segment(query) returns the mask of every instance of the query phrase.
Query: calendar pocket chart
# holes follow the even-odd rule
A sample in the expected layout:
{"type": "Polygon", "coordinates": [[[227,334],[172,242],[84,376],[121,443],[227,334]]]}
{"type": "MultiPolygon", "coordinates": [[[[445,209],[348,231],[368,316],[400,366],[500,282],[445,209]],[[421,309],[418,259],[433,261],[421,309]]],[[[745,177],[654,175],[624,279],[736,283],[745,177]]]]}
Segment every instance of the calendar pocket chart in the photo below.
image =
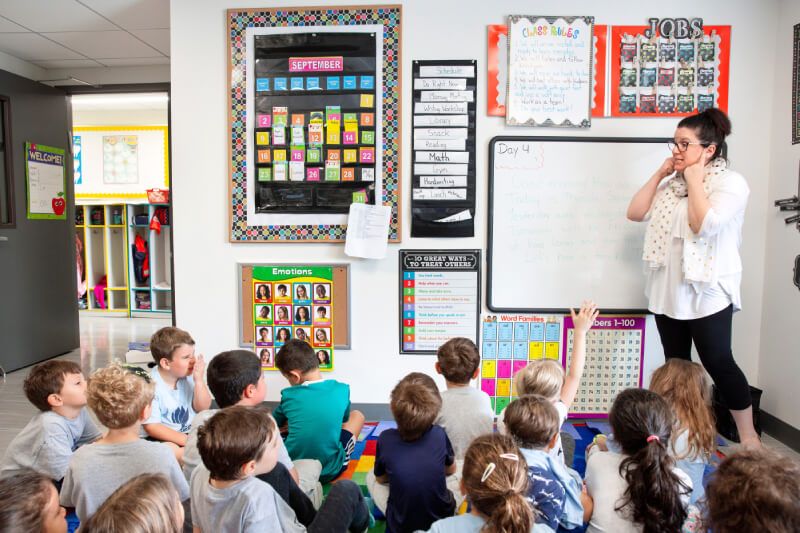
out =
{"type": "MultiPolygon", "coordinates": [[[[625,389],[641,387],[643,377],[644,339],[646,318],[642,316],[600,316],[587,334],[586,343],[586,359],[584,371],[576,397],[569,413],[569,417],[590,418],[607,417],[614,399],[619,392],[625,389]]],[[[564,320],[563,337],[563,362],[566,371],[571,363],[574,340],[574,329],[571,316],[566,316],[564,320]]]]}

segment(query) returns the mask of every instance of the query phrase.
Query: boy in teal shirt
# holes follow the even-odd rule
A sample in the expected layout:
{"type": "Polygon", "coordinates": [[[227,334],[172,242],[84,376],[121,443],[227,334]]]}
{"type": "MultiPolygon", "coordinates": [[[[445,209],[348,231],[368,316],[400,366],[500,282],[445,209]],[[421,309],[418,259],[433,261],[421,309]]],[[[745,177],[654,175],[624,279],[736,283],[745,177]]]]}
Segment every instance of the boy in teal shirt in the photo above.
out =
{"type": "Polygon", "coordinates": [[[275,362],[277,368],[292,386],[281,391],[281,402],[272,414],[279,426],[289,425],[289,431],[285,444],[292,460],[305,459],[317,459],[322,465],[320,483],[328,483],[345,471],[364,422],[364,415],[356,410],[350,411],[349,386],[332,379],[323,379],[319,369],[319,362],[312,347],[304,341],[293,339],[286,342],[276,355],[275,362]]]}

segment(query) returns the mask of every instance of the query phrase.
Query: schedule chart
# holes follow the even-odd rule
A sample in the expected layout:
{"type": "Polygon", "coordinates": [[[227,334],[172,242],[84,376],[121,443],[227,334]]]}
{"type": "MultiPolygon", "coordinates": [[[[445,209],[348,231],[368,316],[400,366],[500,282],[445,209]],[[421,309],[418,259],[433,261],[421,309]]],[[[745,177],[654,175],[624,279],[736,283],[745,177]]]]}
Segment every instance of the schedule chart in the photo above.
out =
{"type": "Polygon", "coordinates": [[[401,289],[401,353],[435,353],[439,346],[453,337],[466,337],[477,343],[480,294],[480,251],[476,250],[418,251],[400,251],[401,289]]]}

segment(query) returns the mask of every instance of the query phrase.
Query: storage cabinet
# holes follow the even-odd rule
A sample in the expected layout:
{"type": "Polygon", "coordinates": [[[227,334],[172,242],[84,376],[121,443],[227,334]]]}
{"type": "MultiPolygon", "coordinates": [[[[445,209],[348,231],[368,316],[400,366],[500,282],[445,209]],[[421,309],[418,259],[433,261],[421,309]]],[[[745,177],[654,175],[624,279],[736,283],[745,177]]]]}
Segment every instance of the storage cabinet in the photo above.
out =
{"type": "Polygon", "coordinates": [[[127,216],[128,224],[128,238],[130,250],[129,268],[130,290],[130,316],[152,316],[156,314],[164,315],[172,313],[171,258],[170,248],[171,228],[168,213],[168,204],[144,204],[142,205],[128,205],[127,216]],[[138,237],[146,244],[149,275],[144,279],[136,274],[137,262],[134,247],[138,237]],[[150,229],[150,222],[160,209],[167,215],[161,219],[166,222],[161,224],[160,232],[150,229]]]}
{"type": "Polygon", "coordinates": [[[168,315],[172,312],[171,259],[170,249],[171,227],[167,218],[159,233],[150,229],[150,221],[159,209],[168,210],[168,204],[88,204],[76,206],[76,232],[82,246],[83,276],[87,286],[87,292],[80,302],[81,312],[111,316],[139,316],[168,315]],[[148,277],[136,279],[136,258],[133,248],[138,235],[147,246],[148,277]]]}
{"type": "Polygon", "coordinates": [[[83,278],[88,289],[80,304],[81,309],[88,312],[113,316],[127,316],[129,307],[128,300],[127,234],[124,216],[125,204],[111,204],[107,205],[76,205],[76,233],[82,244],[83,278]]]}

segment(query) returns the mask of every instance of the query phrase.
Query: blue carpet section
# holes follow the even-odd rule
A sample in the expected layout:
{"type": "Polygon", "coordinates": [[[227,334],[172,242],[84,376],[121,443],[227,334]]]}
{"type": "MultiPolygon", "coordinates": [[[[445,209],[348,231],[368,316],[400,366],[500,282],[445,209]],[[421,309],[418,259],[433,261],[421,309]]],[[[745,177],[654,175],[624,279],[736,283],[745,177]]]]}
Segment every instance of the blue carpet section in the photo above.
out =
{"type": "Polygon", "coordinates": [[[595,436],[599,431],[588,427],[584,424],[572,424],[579,437],[575,439],[575,450],[573,459],[572,468],[580,474],[582,478],[585,476],[586,465],[585,452],[586,447],[592,442],[595,436]]]}

